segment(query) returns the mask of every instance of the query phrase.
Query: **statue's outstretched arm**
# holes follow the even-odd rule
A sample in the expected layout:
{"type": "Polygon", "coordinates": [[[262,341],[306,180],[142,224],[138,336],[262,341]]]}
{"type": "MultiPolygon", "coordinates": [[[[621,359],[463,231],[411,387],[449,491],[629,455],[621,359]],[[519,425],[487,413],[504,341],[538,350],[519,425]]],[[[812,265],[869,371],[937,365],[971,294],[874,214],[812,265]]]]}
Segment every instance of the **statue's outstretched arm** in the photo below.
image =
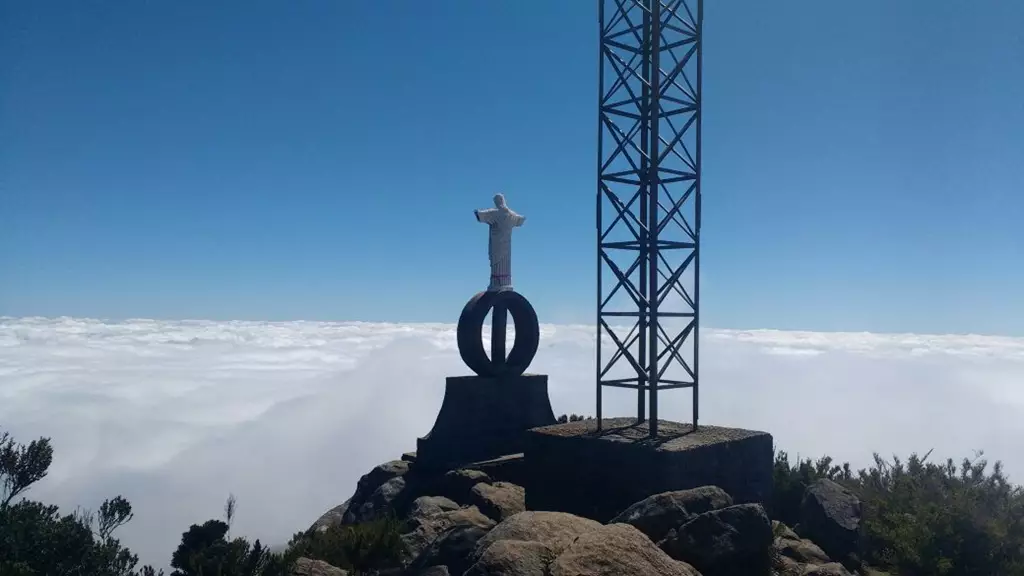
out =
{"type": "Polygon", "coordinates": [[[486,209],[480,210],[478,209],[473,211],[477,221],[489,224],[493,223],[494,219],[497,214],[498,210],[496,209],[486,209]]]}

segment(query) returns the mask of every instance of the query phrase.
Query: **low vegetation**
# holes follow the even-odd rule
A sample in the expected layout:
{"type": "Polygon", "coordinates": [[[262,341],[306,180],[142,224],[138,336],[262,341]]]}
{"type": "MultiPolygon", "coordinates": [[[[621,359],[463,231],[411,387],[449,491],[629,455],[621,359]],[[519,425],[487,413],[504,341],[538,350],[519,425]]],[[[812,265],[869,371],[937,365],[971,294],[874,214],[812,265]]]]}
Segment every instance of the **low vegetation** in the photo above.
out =
{"type": "Polygon", "coordinates": [[[334,566],[352,571],[357,574],[369,573],[373,570],[396,566],[404,549],[404,545],[400,537],[404,528],[403,523],[391,516],[383,519],[353,526],[334,526],[322,531],[314,531],[296,534],[289,544],[288,551],[284,554],[291,560],[301,557],[322,560],[334,566]]]}
{"type": "Polygon", "coordinates": [[[580,421],[593,419],[593,417],[574,414],[569,415],[563,414],[557,420],[558,423],[564,423],[580,421]]]}
{"type": "MultiPolygon", "coordinates": [[[[800,506],[805,488],[819,478],[829,478],[851,489],[864,502],[863,537],[865,544],[862,562],[897,574],[919,576],[1024,576],[1024,489],[1009,482],[998,463],[990,467],[981,455],[959,462],[930,463],[925,456],[887,461],[876,455],[872,467],[855,472],[847,465],[837,465],[829,458],[791,462],[785,452],[777,452],[774,470],[775,490],[769,506],[773,517],[791,526],[798,524],[800,506]]],[[[7,433],[0,434],[0,573],[4,576],[160,576],[164,573],[138,564],[138,558],[113,535],[133,518],[131,503],[119,496],[104,501],[95,513],[82,511],[62,515],[56,507],[23,498],[26,492],[47,474],[54,453],[47,437],[26,444],[17,444],[7,433]]],[[[286,576],[300,557],[319,559],[357,574],[372,574],[374,569],[395,565],[403,552],[401,520],[390,518],[356,526],[336,526],[327,530],[296,533],[283,553],[272,553],[258,541],[230,537],[230,526],[235,513],[235,499],[229,496],[223,519],[212,519],[188,528],[170,559],[171,576],[286,576]]],[[[583,419],[574,415],[563,421],[583,419]]]]}
{"type": "Polygon", "coordinates": [[[4,576],[28,576],[86,574],[98,576],[153,576],[152,568],[135,571],[139,559],[113,537],[113,532],[132,518],[131,504],[119,496],[102,503],[97,514],[79,511],[62,515],[56,507],[24,499],[14,500],[47,475],[54,451],[48,439],[42,438],[25,445],[17,444],[7,432],[0,435],[0,573],[4,576]]]}
{"type": "MultiPolygon", "coordinates": [[[[49,438],[41,438],[26,445],[19,444],[7,433],[0,433],[0,576],[163,576],[164,572],[149,566],[138,567],[138,557],[113,537],[113,532],[133,518],[131,503],[120,496],[104,501],[96,513],[81,511],[62,515],[58,508],[22,498],[31,486],[45,477],[52,462],[53,450],[49,438]]],[[[228,497],[223,520],[213,519],[188,528],[170,559],[171,576],[288,576],[298,557],[320,559],[358,575],[369,573],[374,568],[395,564],[403,550],[400,538],[402,524],[394,518],[353,526],[337,526],[323,532],[297,533],[283,553],[273,553],[258,540],[252,543],[244,538],[230,538],[230,525],[235,515],[236,503],[233,496],[228,497]]]]}
{"type": "Polygon", "coordinates": [[[927,456],[911,455],[905,462],[895,456],[890,462],[875,454],[873,466],[854,473],[848,464],[838,466],[828,456],[814,461],[806,459],[791,463],[786,452],[777,452],[774,471],[775,488],[772,504],[772,516],[791,526],[798,523],[800,503],[804,488],[819,478],[828,478],[848,488],[860,498],[864,506],[862,525],[864,545],[862,562],[902,575],[973,576],[991,575],[1012,576],[1024,575],[1024,489],[1009,483],[998,462],[990,468],[980,453],[957,464],[951,459],[943,463],[928,463],[927,456]]]}

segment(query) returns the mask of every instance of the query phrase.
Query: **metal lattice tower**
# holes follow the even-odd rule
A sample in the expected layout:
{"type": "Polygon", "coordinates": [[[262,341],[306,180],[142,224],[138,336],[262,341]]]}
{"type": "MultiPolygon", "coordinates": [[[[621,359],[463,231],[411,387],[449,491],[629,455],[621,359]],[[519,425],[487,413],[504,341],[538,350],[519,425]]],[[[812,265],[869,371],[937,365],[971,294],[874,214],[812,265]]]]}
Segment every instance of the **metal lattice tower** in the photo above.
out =
{"type": "Polygon", "coordinates": [[[602,421],[602,393],[605,386],[637,389],[637,421],[648,421],[651,437],[657,436],[659,390],[686,388],[692,389],[692,423],[695,428],[698,420],[698,370],[701,92],[703,0],[599,0],[600,35],[597,224],[598,233],[597,374],[597,415],[599,428],[602,421]]]}

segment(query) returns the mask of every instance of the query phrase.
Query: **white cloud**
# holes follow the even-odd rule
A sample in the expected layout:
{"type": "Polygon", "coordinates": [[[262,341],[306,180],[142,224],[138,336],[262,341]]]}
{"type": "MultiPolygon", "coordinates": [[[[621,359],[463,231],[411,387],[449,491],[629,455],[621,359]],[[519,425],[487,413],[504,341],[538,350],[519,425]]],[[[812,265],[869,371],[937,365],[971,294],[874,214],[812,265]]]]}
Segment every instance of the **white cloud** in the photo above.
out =
{"type": "MultiPolygon", "coordinates": [[[[235,533],[277,544],[308,525],[322,512],[349,497],[359,476],[376,464],[415,448],[415,439],[429,431],[443,395],[444,376],[466,374],[454,345],[454,325],[296,322],[283,323],[131,320],[123,322],[71,319],[4,318],[0,320],[0,426],[24,442],[45,434],[53,438],[56,458],[49,477],[31,491],[31,496],[72,510],[76,505],[95,508],[105,498],[121,493],[133,503],[137,516],[119,535],[146,562],[164,565],[188,524],[219,516],[229,491],[239,497],[235,533]]],[[[812,457],[826,453],[859,466],[867,464],[873,451],[903,455],[935,449],[934,458],[961,457],[981,448],[991,460],[1001,459],[1014,480],[1024,479],[1024,372],[1024,339],[992,337],[705,330],[701,350],[701,421],[770,431],[780,448],[812,457]]],[[[541,348],[531,371],[550,374],[551,399],[556,412],[594,412],[594,329],[586,326],[543,326],[541,348]]],[[[667,391],[660,399],[664,418],[688,419],[690,393],[667,391]]],[[[605,415],[628,415],[636,401],[628,391],[608,390],[605,415]]]]}

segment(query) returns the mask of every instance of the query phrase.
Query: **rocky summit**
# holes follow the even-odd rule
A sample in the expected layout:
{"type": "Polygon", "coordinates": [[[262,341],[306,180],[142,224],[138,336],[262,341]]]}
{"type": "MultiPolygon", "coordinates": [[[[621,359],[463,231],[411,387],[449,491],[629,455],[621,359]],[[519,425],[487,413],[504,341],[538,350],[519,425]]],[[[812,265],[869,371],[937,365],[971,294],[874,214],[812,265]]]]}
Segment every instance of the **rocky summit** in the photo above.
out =
{"type": "MultiPolygon", "coordinates": [[[[807,488],[802,509],[804,518],[794,529],[770,518],[760,503],[736,503],[721,487],[705,486],[656,494],[632,504],[606,523],[563,512],[526,510],[524,488],[510,481],[519,473],[513,458],[507,466],[486,465],[487,472],[472,467],[425,474],[401,460],[384,463],[363,475],[350,499],[331,509],[309,527],[307,534],[388,519],[397,520],[401,532],[398,557],[359,573],[386,576],[752,576],[853,576],[851,557],[856,554],[855,540],[850,540],[861,510],[855,496],[831,483],[818,482],[807,488]]],[[[324,561],[305,558],[296,563],[294,575],[356,576],[324,561]]]]}

